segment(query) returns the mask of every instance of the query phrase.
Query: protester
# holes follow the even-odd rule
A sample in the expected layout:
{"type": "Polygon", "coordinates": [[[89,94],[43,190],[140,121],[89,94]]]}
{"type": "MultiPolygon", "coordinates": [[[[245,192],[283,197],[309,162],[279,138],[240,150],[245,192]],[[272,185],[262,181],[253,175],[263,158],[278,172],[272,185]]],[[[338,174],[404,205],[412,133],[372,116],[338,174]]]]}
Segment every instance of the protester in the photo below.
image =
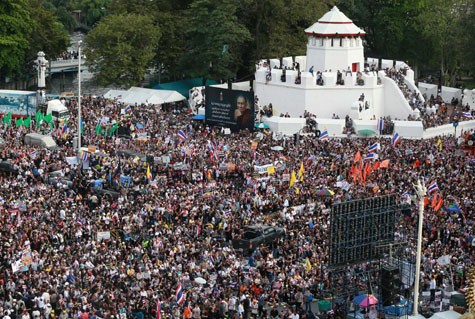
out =
{"type": "Polygon", "coordinates": [[[473,195],[473,168],[470,156],[460,150],[453,137],[419,140],[403,140],[392,148],[390,140],[334,138],[324,140],[303,136],[296,146],[290,138],[244,131],[226,136],[217,129],[191,122],[191,116],[174,107],[129,106],[101,98],[83,97],[83,147],[78,160],[73,138],[78,130],[75,99],[67,102],[72,114],[71,122],[51,125],[38,117],[29,128],[3,123],[0,131],[6,143],[1,153],[3,160],[12,159],[15,170],[0,175],[1,311],[12,318],[153,318],[158,307],[164,317],[176,318],[188,316],[192,318],[255,317],[283,317],[277,305],[283,303],[296,305],[295,310],[285,312],[285,317],[304,318],[309,296],[321,298],[325,292],[336,287],[328,268],[328,228],[331,205],[340,202],[395,193],[410,207],[401,218],[400,238],[407,241],[404,259],[414,261],[417,218],[416,198],[409,194],[418,178],[437,183],[438,189],[430,194],[432,200],[436,193],[443,201],[442,207],[436,210],[436,205],[427,205],[424,224],[423,280],[429,280],[435,272],[441,279],[441,284],[452,282],[455,289],[465,287],[465,271],[474,262],[473,195]],[[270,247],[258,247],[250,259],[233,249],[230,240],[241,237],[243,226],[264,223],[284,227],[285,236],[270,247]],[[378,169],[375,161],[370,162],[373,170],[363,178],[355,178],[352,168],[356,152],[367,153],[367,147],[376,142],[380,142],[379,159],[390,161],[378,169]],[[46,150],[24,145],[23,136],[32,130],[52,134],[60,147],[55,150],[46,150]],[[457,270],[451,279],[437,259],[448,254],[457,270]],[[317,196],[316,190],[325,188],[334,191],[334,196],[317,196]],[[269,164],[275,168],[260,174],[254,168],[269,164]],[[299,179],[289,188],[292,172],[298,172],[299,179]],[[276,151],[271,148],[278,145],[282,150],[276,151]]]}

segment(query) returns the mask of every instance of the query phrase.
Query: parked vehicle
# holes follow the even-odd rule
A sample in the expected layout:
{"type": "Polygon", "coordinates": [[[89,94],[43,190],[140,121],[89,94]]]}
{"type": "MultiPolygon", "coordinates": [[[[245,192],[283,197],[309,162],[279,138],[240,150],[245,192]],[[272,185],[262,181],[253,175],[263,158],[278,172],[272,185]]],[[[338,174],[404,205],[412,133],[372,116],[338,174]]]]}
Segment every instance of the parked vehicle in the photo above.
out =
{"type": "Polygon", "coordinates": [[[282,228],[266,225],[257,224],[245,228],[242,238],[233,240],[232,244],[235,249],[241,249],[245,255],[251,254],[254,250],[262,244],[266,246],[272,244],[275,240],[284,236],[285,234],[282,228]]]}
{"type": "Polygon", "coordinates": [[[52,137],[48,135],[44,135],[37,133],[29,133],[24,136],[24,141],[26,145],[35,146],[40,146],[46,148],[50,150],[57,148],[57,144],[56,143],[52,137]]]}
{"type": "Polygon", "coordinates": [[[66,121],[68,120],[70,116],[68,108],[59,100],[55,99],[53,100],[48,101],[46,111],[46,115],[51,114],[54,120],[66,121]]]}
{"type": "Polygon", "coordinates": [[[0,172],[13,173],[18,173],[18,169],[13,162],[9,159],[5,160],[0,161],[0,172]]]}

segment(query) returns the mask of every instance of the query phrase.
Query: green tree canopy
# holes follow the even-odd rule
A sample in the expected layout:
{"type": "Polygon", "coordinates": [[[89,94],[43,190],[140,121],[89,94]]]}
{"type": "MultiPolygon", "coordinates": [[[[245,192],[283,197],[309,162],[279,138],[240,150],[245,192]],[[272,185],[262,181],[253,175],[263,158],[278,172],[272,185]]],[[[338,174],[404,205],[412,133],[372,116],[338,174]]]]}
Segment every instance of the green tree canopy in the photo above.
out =
{"type": "Polygon", "coordinates": [[[236,1],[230,0],[195,0],[190,6],[187,12],[187,24],[185,32],[186,43],[185,46],[185,53],[181,62],[184,73],[190,76],[204,76],[205,78],[224,79],[234,78],[239,67],[242,63],[242,57],[245,43],[250,41],[251,37],[250,33],[244,25],[240,22],[235,14],[237,9],[236,1]]]}
{"type": "Polygon", "coordinates": [[[144,77],[145,72],[150,65],[155,55],[157,43],[160,37],[160,31],[158,27],[153,24],[153,20],[148,16],[133,14],[122,14],[120,15],[111,15],[104,18],[87,36],[85,40],[86,47],[85,54],[87,57],[87,63],[91,70],[97,73],[96,78],[99,84],[105,85],[109,84],[113,84],[123,87],[128,87],[140,84],[144,77]]]}
{"type": "Polygon", "coordinates": [[[33,30],[31,20],[29,3],[28,0],[2,0],[0,3],[0,84],[6,76],[10,76],[20,71],[25,60],[26,54],[29,47],[29,43],[30,35],[33,30]]]}

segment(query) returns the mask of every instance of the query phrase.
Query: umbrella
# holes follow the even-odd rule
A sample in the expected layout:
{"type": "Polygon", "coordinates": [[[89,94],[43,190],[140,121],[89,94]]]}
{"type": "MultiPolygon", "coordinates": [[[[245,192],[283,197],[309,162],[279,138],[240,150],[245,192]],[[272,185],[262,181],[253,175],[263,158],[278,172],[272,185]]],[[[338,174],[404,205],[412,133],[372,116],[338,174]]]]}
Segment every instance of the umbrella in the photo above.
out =
{"type": "Polygon", "coordinates": [[[278,145],[276,146],[271,147],[271,150],[278,151],[282,151],[284,148],[281,146],[278,145]]]}
{"type": "Polygon", "coordinates": [[[193,115],[192,120],[203,120],[205,119],[205,115],[203,114],[198,114],[194,116],[193,115]]]}
{"type": "Polygon", "coordinates": [[[256,123],[255,126],[256,128],[265,129],[269,128],[269,125],[265,123],[256,123]]]}
{"type": "Polygon", "coordinates": [[[320,196],[333,196],[334,194],[334,192],[328,189],[319,189],[321,190],[317,190],[316,194],[320,196]]]}
{"type": "Polygon", "coordinates": [[[369,129],[361,129],[363,130],[358,130],[358,134],[363,135],[369,136],[370,135],[375,135],[378,133],[373,130],[369,129]]]}
{"type": "Polygon", "coordinates": [[[195,283],[201,284],[205,284],[206,282],[206,280],[205,279],[201,277],[198,277],[194,279],[195,283]]]}
{"type": "Polygon", "coordinates": [[[361,307],[370,307],[370,306],[378,304],[379,301],[378,300],[374,295],[368,294],[370,295],[364,294],[362,295],[356,296],[353,300],[354,303],[361,307]]]}

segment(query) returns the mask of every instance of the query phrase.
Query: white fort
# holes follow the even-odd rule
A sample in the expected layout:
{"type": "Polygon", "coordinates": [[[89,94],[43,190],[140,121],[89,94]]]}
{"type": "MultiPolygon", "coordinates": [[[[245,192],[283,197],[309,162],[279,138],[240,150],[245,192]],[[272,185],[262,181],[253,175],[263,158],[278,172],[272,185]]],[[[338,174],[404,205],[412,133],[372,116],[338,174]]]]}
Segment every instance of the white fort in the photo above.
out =
{"type": "MultiPolygon", "coordinates": [[[[257,68],[255,76],[254,90],[259,99],[259,106],[272,104],[274,117],[287,113],[293,118],[299,118],[307,111],[316,115],[318,119],[331,119],[334,114],[343,119],[347,115],[360,123],[372,121],[374,125],[379,117],[389,116],[394,120],[406,121],[409,116],[417,118],[420,111],[411,107],[408,100],[408,94],[423,101],[422,95],[414,82],[414,73],[406,63],[395,61],[385,61],[381,67],[397,70],[404,70],[404,75],[398,81],[388,76],[384,70],[372,71],[378,64],[378,60],[364,57],[363,39],[365,32],[357,26],[335,6],[314,24],[305,30],[308,37],[306,56],[289,57],[267,60],[271,63],[262,62],[257,68]]],[[[417,130],[422,130],[422,125],[418,121],[417,130]]],[[[268,125],[274,126],[272,120],[268,125]]],[[[339,133],[336,126],[334,132],[339,133]]]]}

